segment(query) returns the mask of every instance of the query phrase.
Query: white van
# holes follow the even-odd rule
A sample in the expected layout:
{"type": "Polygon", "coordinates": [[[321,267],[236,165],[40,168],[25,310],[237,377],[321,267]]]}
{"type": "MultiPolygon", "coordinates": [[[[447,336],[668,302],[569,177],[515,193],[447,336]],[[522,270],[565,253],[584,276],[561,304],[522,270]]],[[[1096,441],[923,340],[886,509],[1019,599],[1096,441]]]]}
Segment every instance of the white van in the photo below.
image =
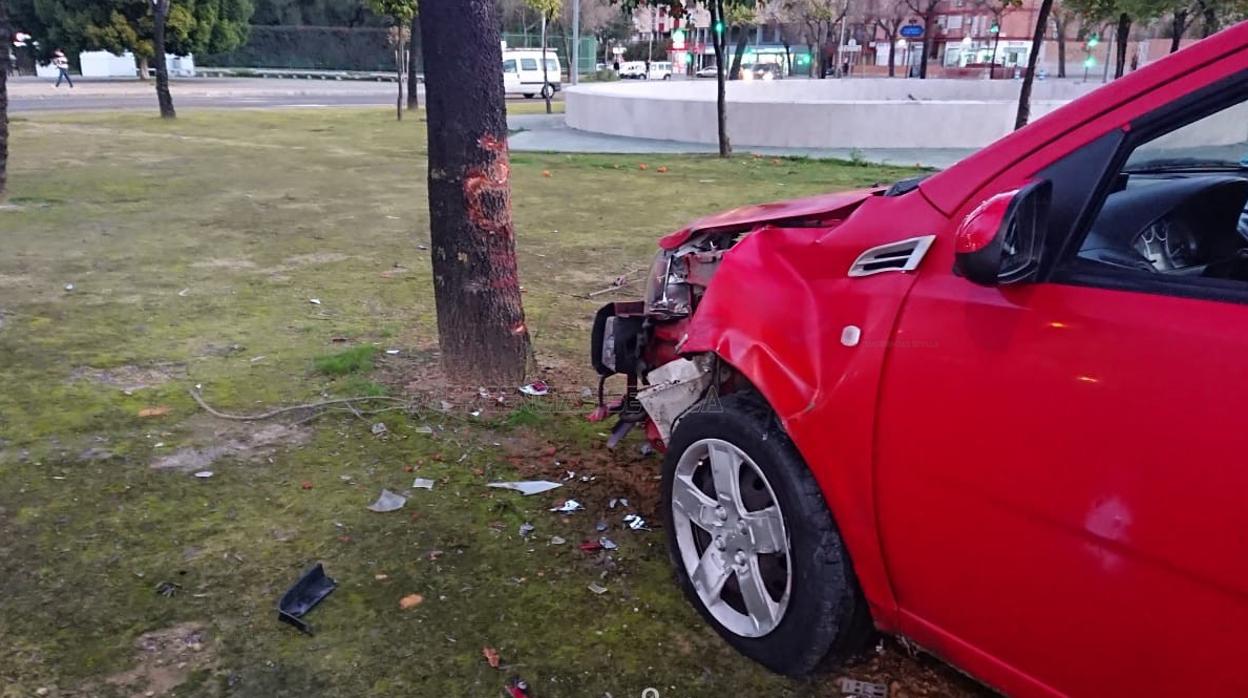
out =
{"type": "Polygon", "coordinates": [[[521,94],[528,99],[540,94],[543,98],[561,89],[561,63],[554,50],[548,48],[546,52],[546,84],[543,80],[542,49],[507,49],[502,52],[505,95],[521,94]]]}
{"type": "Polygon", "coordinates": [[[618,73],[619,78],[624,79],[646,79],[646,65],[644,61],[629,61],[622,64],[618,73]]]}
{"type": "Polygon", "coordinates": [[[646,79],[653,80],[670,80],[672,77],[673,63],[665,61],[655,61],[650,64],[649,73],[646,79]]]}

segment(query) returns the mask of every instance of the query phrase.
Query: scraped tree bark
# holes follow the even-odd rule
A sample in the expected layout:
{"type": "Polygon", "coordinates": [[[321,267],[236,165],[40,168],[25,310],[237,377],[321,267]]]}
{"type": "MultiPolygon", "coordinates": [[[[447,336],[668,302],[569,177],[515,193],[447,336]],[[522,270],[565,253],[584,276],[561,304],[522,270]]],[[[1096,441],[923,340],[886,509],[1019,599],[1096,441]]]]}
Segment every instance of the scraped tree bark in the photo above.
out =
{"type": "Polygon", "coordinates": [[[9,69],[9,48],[12,44],[12,32],[9,24],[8,7],[9,0],[0,0],[0,203],[5,202],[7,187],[8,124],[7,109],[7,77],[9,69]]]}
{"type": "Polygon", "coordinates": [[[1016,130],[1028,124],[1030,116],[1030,101],[1036,66],[1048,24],[1050,12],[1053,4],[1053,0],[1042,0],[1037,16],[1026,72],[1023,77],[1020,94],[1015,126],[1016,130]]]}
{"type": "Polygon", "coordinates": [[[165,119],[174,119],[176,115],[169,87],[168,73],[165,48],[165,32],[170,0],[152,0],[154,14],[153,29],[153,42],[156,77],[156,89],[161,117],[165,119]]]}
{"type": "Polygon", "coordinates": [[[531,347],[520,296],[511,213],[509,170],[499,28],[495,0],[421,0],[421,32],[425,63],[428,136],[428,184],[434,287],[442,362],[450,377],[470,384],[513,385],[524,377],[531,347]]]}

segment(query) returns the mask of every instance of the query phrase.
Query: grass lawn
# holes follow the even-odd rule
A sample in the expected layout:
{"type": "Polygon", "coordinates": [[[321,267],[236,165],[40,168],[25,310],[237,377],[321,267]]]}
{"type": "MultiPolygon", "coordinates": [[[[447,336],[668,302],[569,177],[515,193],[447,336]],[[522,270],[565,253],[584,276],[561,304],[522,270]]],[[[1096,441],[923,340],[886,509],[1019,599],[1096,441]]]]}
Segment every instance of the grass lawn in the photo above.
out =
{"type": "MultiPolygon", "coordinates": [[[[638,696],[649,685],[670,696],[820,696],[838,693],[829,682],[801,683],[778,678],[736,656],[699,619],[671,583],[660,531],[636,533],[621,526],[621,516],[635,510],[654,521],[656,457],[642,457],[635,439],[613,454],[602,449],[601,427],[581,420],[585,345],[591,314],[609,295],[582,297],[647,264],[658,237],[697,215],[740,204],[893,180],[908,171],[793,159],[513,155],[515,217],[524,298],[539,361],[557,394],[530,399],[503,385],[504,404],[437,384],[428,241],[424,125],[416,118],[397,125],[386,109],[191,112],[169,124],[146,114],[48,114],[12,119],[11,207],[0,211],[0,684],[0,696],[52,695],[497,696],[509,675],[524,676],[535,696],[638,696]],[[310,421],[233,422],[207,416],[187,393],[195,384],[216,408],[238,414],[347,394],[421,395],[437,408],[362,419],[345,412],[310,421]],[[317,635],[306,637],[274,618],[277,598],[314,561],[321,561],[340,587],[309,616],[317,635]],[[555,478],[578,472],[561,490],[529,498],[483,485],[520,474],[555,478]],[[605,519],[620,550],[586,555],[577,547],[605,519]],[[365,509],[383,487],[410,495],[404,510],[382,514],[365,509]],[[546,510],[569,496],[588,509],[564,518],[546,510]],[[484,646],[498,649],[503,668],[491,668],[481,653],[484,646]],[[436,480],[434,490],[408,490],[416,475],[436,480]],[[403,610],[399,600],[414,593],[424,602],[403,610]],[[630,507],[606,508],[612,497],[630,497],[630,507]],[[517,531],[524,521],[537,528],[526,540],[517,531]]],[[[958,693],[968,686],[931,661],[913,661],[891,649],[850,669],[858,678],[898,679],[912,696],[958,693]]]]}

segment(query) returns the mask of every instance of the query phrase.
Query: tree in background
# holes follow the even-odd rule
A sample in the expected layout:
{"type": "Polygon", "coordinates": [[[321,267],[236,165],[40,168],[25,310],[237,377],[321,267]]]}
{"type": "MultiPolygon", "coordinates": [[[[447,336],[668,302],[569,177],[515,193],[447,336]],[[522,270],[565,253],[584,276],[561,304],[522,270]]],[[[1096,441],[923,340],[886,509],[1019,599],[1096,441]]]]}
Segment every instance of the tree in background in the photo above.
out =
{"type": "Polygon", "coordinates": [[[993,38],[992,56],[990,62],[989,79],[995,79],[997,58],[1001,32],[1005,15],[1022,5],[1021,0],[978,0],[977,7],[989,13],[992,17],[994,30],[993,38]]]}
{"type": "Polygon", "coordinates": [[[543,85],[540,93],[544,97],[546,113],[552,114],[552,100],[554,92],[548,72],[547,52],[548,48],[548,29],[550,22],[559,12],[562,8],[562,0],[524,0],[535,11],[539,13],[540,19],[540,26],[541,62],[543,78],[543,85]]]}
{"type": "Polygon", "coordinates": [[[1058,54],[1058,78],[1067,78],[1066,65],[1066,53],[1067,49],[1066,38],[1071,22],[1076,18],[1076,13],[1063,5],[1054,5],[1050,10],[1050,16],[1053,21],[1058,54]]]}
{"type": "MultiPolygon", "coordinates": [[[[404,86],[406,67],[411,59],[407,50],[407,44],[410,39],[410,30],[417,12],[418,0],[369,0],[371,8],[379,15],[387,17],[391,26],[391,38],[395,54],[397,94],[396,101],[396,120],[402,121],[404,86]]],[[[409,89],[414,91],[414,85],[410,85],[409,89]]]]}
{"type": "Polygon", "coordinates": [[[725,17],[724,24],[733,30],[736,35],[736,43],[728,75],[729,80],[741,80],[741,64],[748,45],[750,33],[756,20],[757,7],[744,3],[727,5],[723,8],[725,17]]]}
{"type": "Polygon", "coordinates": [[[25,18],[30,21],[29,30],[47,51],[58,47],[73,55],[85,50],[104,50],[117,55],[130,51],[135,57],[140,78],[147,79],[148,65],[154,61],[157,75],[156,88],[162,118],[173,118],[175,114],[169,89],[165,53],[180,55],[229,51],[245,42],[253,9],[250,0],[34,0],[25,18]]]}
{"type": "Polygon", "coordinates": [[[410,33],[407,69],[408,80],[407,87],[407,109],[416,111],[419,107],[418,87],[419,83],[418,76],[421,69],[421,48],[419,16],[418,6],[411,18],[409,32],[410,33]]]}
{"type": "Polygon", "coordinates": [[[932,47],[931,39],[940,0],[904,0],[907,7],[922,20],[924,31],[922,39],[922,55],[919,67],[919,79],[926,79],[929,57],[932,47]]]}
{"type": "Polygon", "coordinates": [[[254,0],[255,8],[252,23],[258,25],[319,26],[346,27],[381,26],[384,18],[373,12],[368,0],[254,0]]]}
{"type": "Polygon", "coordinates": [[[9,48],[12,44],[12,30],[9,21],[8,0],[0,0],[0,204],[6,200],[7,178],[8,132],[7,99],[7,78],[9,70],[9,48]]]}
{"type": "Polygon", "coordinates": [[[1033,37],[1028,59],[1028,65],[1021,84],[1019,102],[1016,118],[1015,129],[1021,128],[1028,123],[1030,116],[1030,101],[1036,65],[1046,32],[1053,0],[1042,0],[1039,8],[1033,33],[1033,37]]]}
{"type": "Polygon", "coordinates": [[[811,77],[826,78],[825,61],[828,52],[828,46],[834,27],[844,20],[849,9],[849,3],[844,0],[786,0],[785,7],[790,16],[805,27],[808,46],[811,56],[811,77]]]}
{"type": "Polygon", "coordinates": [[[524,316],[518,279],[511,205],[507,131],[501,69],[500,31],[495,0],[421,0],[421,27],[425,61],[428,138],[428,188],[434,289],[442,364],[450,379],[475,385],[517,385],[525,375],[531,343],[524,316]]]}
{"type": "MultiPolygon", "coordinates": [[[[613,22],[622,17],[622,11],[606,0],[580,0],[580,33],[581,37],[590,36],[603,40],[601,35],[613,22]]],[[[572,47],[573,5],[576,0],[561,3],[561,11],[555,20],[563,37],[564,51],[569,60],[570,70],[579,70],[579,66],[571,66],[572,47]]],[[[604,63],[610,62],[604,59],[604,63]]]]}
{"type": "Polygon", "coordinates": [[[874,23],[878,31],[882,31],[888,39],[888,77],[895,77],[896,58],[895,51],[901,28],[909,17],[909,10],[901,0],[868,0],[866,5],[864,15],[868,23],[874,23]]]}

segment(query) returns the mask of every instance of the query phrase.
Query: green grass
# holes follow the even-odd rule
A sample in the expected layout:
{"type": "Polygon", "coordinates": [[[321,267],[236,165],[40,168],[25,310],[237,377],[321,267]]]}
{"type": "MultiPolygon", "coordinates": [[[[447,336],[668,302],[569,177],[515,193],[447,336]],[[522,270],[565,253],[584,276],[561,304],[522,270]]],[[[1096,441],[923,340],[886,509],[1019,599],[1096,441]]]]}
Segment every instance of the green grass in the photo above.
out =
{"type": "Polygon", "coordinates": [[[370,346],[358,346],[337,353],[318,356],[314,358],[314,365],[317,371],[323,374],[333,376],[339,376],[371,370],[374,368],[374,358],[376,354],[376,347],[370,346]]]}
{"type": "MultiPolygon", "coordinates": [[[[170,123],[146,114],[41,114],[13,120],[10,163],[11,208],[0,215],[0,579],[0,696],[31,696],[39,686],[82,695],[143,695],[102,681],[135,665],[135,637],[182,622],[204,623],[215,662],[171,689],[170,695],[495,696],[508,673],[523,674],[536,696],[636,696],[652,685],[668,696],[834,696],[835,688],[781,680],[740,659],[703,625],[671,583],[660,532],[637,534],[618,528],[623,512],[604,509],[609,496],[631,496],[651,519],[656,458],[640,459],[635,440],[613,455],[601,450],[601,428],[547,399],[525,401],[508,385],[509,406],[475,419],[459,396],[449,412],[328,415],[274,445],[258,442],[268,425],[208,419],[186,392],[197,384],[214,407],[239,414],[348,394],[404,394],[437,349],[430,269],[424,126],[414,118],[397,125],[387,110],[191,112],[170,123]],[[307,638],[276,622],[273,604],[308,564],[319,559],[341,587],[310,616],[319,634],[307,638]],[[483,487],[486,481],[517,476],[517,471],[559,478],[565,469],[597,473],[598,480],[529,499],[483,487]],[[234,448],[212,465],[211,480],[150,466],[176,452],[213,446],[234,448]],[[548,540],[590,538],[601,515],[622,547],[610,565],[548,540]],[[404,492],[415,475],[437,479],[434,491],[415,490],[403,512],[379,515],[364,509],[382,487],[404,492]],[[582,498],[591,511],[562,519],[545,510],[568,495],[582,498]],[[510,669],[494,671],[480,658],[482,645],[498,647],[510,669]],[[168,599],[152,591],[160,581],[177,581],[183,592],[168,599]],[[423,605],[401,612],[397,599],[423,593],[423,605]],[[539,528],[528,542],[515,532],[527,520],[539,528]],[[164,417],[139,417],[140,409],[167,406],[164,417]],[[602,597],[585,591],[591,581],[610,588],[602,597]]],[[[658,236],[723,207],[898,179],[911,171],[791,159],[514,154],[513,198],[523,295],[540,365],[564,397],[592,384],[582,364],[592,313],[609,296],[582,297],[649,261],[658,236]]]]}

